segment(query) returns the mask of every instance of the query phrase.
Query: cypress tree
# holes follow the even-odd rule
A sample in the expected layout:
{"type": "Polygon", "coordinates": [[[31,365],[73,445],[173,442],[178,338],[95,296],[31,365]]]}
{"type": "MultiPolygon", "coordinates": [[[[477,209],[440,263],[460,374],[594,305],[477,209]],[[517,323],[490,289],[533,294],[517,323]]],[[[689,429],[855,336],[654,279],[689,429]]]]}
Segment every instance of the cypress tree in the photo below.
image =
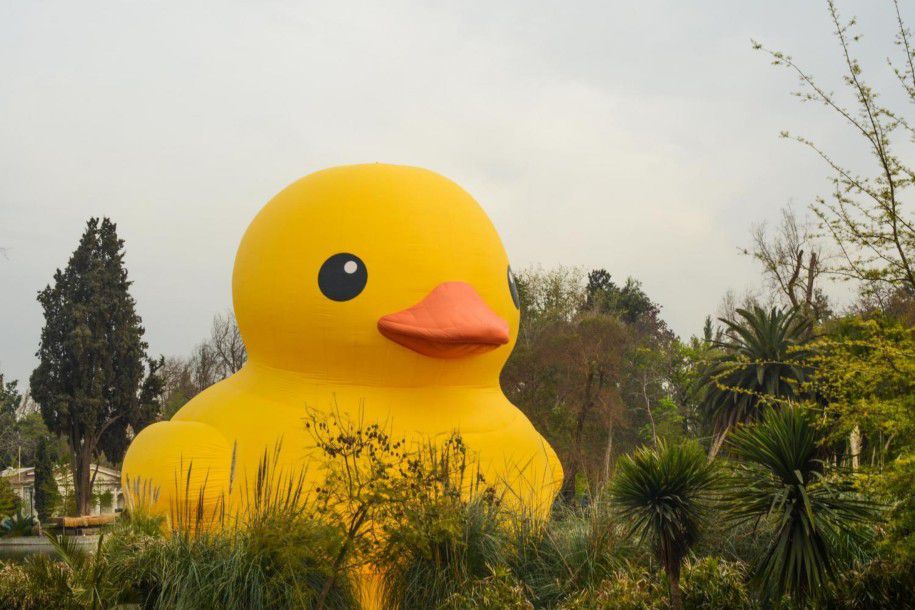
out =
{"type": "Polygon", "coordinates": [[[32,396],[40,404],[43,417],[50,431],[64,436],[69,441],[77,513],[85,514],[91,502],[92,479],[91,462],[103,454],[112,462],[120,461],[128,443],[128,429],[138,431],[155,417],[155,403],[144,391],[144,367],[146,344],[143,340],[144,329],[129,290],[130,284],[124,264],[124,242],[116,235],[116,225],[107,218],[91,218],[65,269],[56,271],[53,283],[37,294],[46,318],[38,352],[39,364],[30,378],[32,396]]]}
{"type": "Polygon", "coordinates": [[[34,499],[35,509],[41,521],[46,522],[50,519],[60,502],[60,495],[54,475],[52,454],[53,450],[49,438],[45,437],[40,442],[36,451],[36,460],[34,474],[34,486],[35,494],[34,499]]]}

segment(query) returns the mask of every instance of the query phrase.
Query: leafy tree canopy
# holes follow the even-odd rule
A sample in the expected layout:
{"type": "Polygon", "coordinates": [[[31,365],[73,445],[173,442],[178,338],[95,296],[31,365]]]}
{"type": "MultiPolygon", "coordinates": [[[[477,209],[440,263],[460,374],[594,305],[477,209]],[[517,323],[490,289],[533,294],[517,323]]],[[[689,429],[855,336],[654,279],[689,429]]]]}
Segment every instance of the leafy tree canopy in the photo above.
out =
{"type": "MultiPolygon", "coordinates": [[[[139,430],[153,419],[158,408],[144,384],[145,345],[140,316],[136,313],[124,262],[124,242],[117,236],[115,224],[108,219],[92,218],[65,269],[56,271],[53,283],[39,293],[38,299],[46,315],[38,352],[39,364],[31,376],[32,395],[40,405],[43,418],[51,431],[66,436],[72,449],[78,510],[85,511],[88,504],[91,484],[88,465],[101,453],[112,461],[119,461],[127,447],[127,429],[139,430]]],[[[155,384],[156,364],[152,364],[149,384],[155,384]]]]}

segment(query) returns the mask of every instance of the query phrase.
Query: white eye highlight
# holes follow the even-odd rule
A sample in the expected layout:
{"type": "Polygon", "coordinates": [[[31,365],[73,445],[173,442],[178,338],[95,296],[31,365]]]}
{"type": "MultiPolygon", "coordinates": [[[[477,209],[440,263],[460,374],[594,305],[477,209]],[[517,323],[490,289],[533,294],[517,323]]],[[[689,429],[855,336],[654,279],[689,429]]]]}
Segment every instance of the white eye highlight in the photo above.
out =
{"type": "Polygon", "coordinates": [[[355,273],[358,269],[358,262],[350,260],[345,263],[343,268],[346,274],[351,274],[355,273]]]}

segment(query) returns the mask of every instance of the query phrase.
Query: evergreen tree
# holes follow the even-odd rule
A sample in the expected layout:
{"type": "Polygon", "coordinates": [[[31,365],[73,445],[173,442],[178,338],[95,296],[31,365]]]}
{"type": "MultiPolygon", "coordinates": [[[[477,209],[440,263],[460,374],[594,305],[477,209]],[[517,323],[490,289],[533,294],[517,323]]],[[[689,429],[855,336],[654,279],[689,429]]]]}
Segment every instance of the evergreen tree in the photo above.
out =
{"type": "Polygon", "coordinates": [[[0,375],[0,470],[16,464],[17,430],[17,420],[16,416],[21,396],[17,389],[17,380],[5,382],[2,372],[0,375]]]}
{"type": "MultiPolygon", "coordinates": [[[[102,454],[115,463],[121,459],[126,448],[128,429],[139,430],[154,418],[154,406],[147,392],[140,396],[144,381],[144,364],[146,345],[143,339],[144,330],[129,291],[130,284],[124,264],[124,242],[117,237],[115,224],[108,219],[92,218],[65,269],[56,271],[53,284],[39,292],[38,299],[44,310],[45,322],[37,355],[40,362],[31,377],[32,396],[40,405],[43,418],[51,431],[68,439],[72,454],[72,465],[77,512],[84,515],[91,500],[91,462],[102,454]]],[[[151,365],[152,373],[159,367],[151,365]]]]}
{"type": "Polygon", "coordinates": [[[20,500],[14,491],[8,479],[4,478],[0,478],[0,520],[6,517],[15,515],[20,510],[20,500]]]}
{"type": "Polygon", "coordinates": [[[54,475],[53,468],[53,446],[49,438],[45,438],[39,443],[36,453],[36,458],[34,474],[34,485],[35,493],[34,500],[36,512],[42,522],[47,522],[53,514],[60,502],[60,495],[54,475]]]}

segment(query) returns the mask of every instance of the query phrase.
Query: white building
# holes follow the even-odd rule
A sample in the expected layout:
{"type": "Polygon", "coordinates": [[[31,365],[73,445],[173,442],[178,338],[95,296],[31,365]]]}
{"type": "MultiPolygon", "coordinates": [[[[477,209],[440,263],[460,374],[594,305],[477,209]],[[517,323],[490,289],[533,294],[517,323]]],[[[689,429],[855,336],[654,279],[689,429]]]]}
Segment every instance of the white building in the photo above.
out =
{"type": "MultiPolygon", "coordinates": [[[[93,488],[93,501],[89,514],[95,515],[114,512],[124,507],[124,498],[121,488],[121,476],[119,471],[104,466],[92,464],[90,473],[96,473],[93,488]]],[[[11,468],[0,471],[0,476],[8,480],[21,501],[21,511],[23,515],[30,516],[35,513],[34,502],[35,491],[34,476],[34,467],[11,468]]],[[[64,468],[56,468],[55,473],[55,479],[62,500],[69,497],[73,497],[74,488],[71,470],[64,468]]]]}

